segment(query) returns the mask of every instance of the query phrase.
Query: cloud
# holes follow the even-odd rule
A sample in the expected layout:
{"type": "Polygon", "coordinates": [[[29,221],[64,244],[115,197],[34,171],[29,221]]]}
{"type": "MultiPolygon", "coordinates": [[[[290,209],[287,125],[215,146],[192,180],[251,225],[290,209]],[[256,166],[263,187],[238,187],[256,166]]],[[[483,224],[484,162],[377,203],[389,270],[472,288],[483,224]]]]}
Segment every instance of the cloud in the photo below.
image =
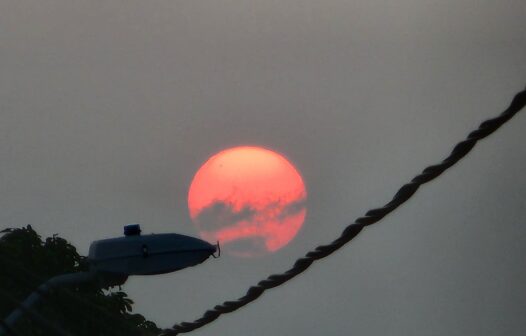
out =
{"type": "Polygon", "coordinates": [[[265,238],[258,236],[252,236],[248,237],[241,237],[233,241],[227,243],[228,245],[228,252],[233,255],[244,257],[249,257],[260,256],[268,253],[267,245],[265,238]]]}
{"type": "Polygon", "coordinates": [[[205,208],[196,216],[195,221],[201,230],[206,231],[215,231],[241,221],[252,221],[256,215],[258,211],[250,206],[245,206],[239,211],[234,211],[231,205],[223,201],[217,201],[205,208]]]}
{"type": "Polygon", "coordinates": [[[279,221],[283,221],[284,220],[288,217],[297,214],[305,209],[306,209],[306,198],[302,198],[302,199],[297,200],[290,203],[285,206],[282,210],[277,217],[279,221]]]}
{"type": "Polygon", "coordinates": [[[269,204],[262,209],[258,210],[249,205],[244,206],[241,210],[235,211],[230,203],[222,201],[216,201],[206,207],[198,214],[194,220],[201,230],[206,231],[216,231],[242,221],[253,222],[264,220],[269,220],[273,219],[282,222],[290,216],[295,215],[306,208],[306,197],[284,205],[279,202],[273,202],[269,204]]]}

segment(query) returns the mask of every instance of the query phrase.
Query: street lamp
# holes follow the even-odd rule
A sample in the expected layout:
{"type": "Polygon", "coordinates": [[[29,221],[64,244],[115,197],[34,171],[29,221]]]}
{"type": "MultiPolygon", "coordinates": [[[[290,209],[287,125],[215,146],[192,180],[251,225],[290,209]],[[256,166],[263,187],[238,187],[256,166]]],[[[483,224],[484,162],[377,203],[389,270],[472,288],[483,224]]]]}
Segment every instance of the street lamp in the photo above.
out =
{"type": "MultiPolygon", "coordinates": [[[[13,327],[20,317],[41,299],[42,295],[57,287],[73,286],[85,283],[95,283],[101,288],[125,284],[124,283],[130,275],[154,275],[172,272],[202,263],[211,256],[215,256],[216,252],[220,253],[219,245],[215,246],[196,238],[178,234],[159,234],[141,235],[141,230],[138,224],[124,226],[124,237],[113,238],[95,241],[90,244],[88,259],[90,266],[89,272],[70,273],[53,277],[41,285],[5,319],[4,324],[9,329],[13,327]]],[[[5,335],[8,331],[0,325],[0,336],[5,335]]]]}

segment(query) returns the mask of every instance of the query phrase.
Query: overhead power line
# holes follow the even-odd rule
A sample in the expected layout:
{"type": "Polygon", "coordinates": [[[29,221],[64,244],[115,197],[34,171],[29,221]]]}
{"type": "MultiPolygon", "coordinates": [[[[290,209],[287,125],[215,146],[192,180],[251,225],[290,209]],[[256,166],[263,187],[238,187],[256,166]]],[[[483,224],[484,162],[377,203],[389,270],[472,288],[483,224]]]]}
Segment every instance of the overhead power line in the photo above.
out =
{"type": "Polygon", "coordinates": [[[211,323],[223,314],[230,313],[244,306],[260,297],[267,290],[279,286],[305,271],[315,261],[326,257],[341,248],[359,234],[363,228],[377,222],[411,198],[420,186],[438,177],[470,152],[478,141],[488,136],[494,132],[526,106],[526,89],[515,95],[509,107],[497,117],[485,121],[475,130],[470,133],[467,138],[456,145],[448,157],[439,163],[428,167],[399,189],[390,202],[381,207],[370,210],[364,216],[357,219],[352,224],[348,225],[337,239],[326,245],[321,245],[307,253],[304,257],[297,259],[293,266],[284,273],[271,275],[248,289],[245,295],[237,300],[224,302],[205,312],[202,317],[192,322],[183,322],[163,331],[161,335],[170,336],[186,333],[211,323]]]}

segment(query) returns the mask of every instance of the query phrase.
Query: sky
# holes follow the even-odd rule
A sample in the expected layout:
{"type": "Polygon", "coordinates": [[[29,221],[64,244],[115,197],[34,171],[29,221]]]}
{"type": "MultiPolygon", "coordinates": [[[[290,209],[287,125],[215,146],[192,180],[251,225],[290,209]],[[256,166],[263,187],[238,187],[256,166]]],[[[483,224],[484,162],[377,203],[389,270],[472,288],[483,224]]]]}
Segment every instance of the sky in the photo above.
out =
{"type": "MultiPolygon", "coordinates": [[[[93,240],[121,236],[123,224],[140,223],[144,233],[174,232],[198,236],[188,213],[187,194],[193,175],[210,156],[232,146],[255,145],[273,149],[286,156],[301,172],[308,191],[306,221],[290,245],[264,257],[246,259],[225,255],[192,268],[163,276],[131,277],[123,288],[135,302],[135,310],[162,327],[197,318],[213,305],[242,296],[247,288],[270,274],[283,272],[299,257],[318,244],[332,242],[349,222],[391,199],[397,189],[428,165],[438,162],[481,121],[499,114],[526,84],[526,6],[523,0],[401,0],[397,1],[289,0],[140,1],[2,0],[0,8],[0,228],[31,225],[45,237],[56,233],[72,242],[84,256],[93,240]]],[[[421,188],[408,203],[366,230],[344,248],[286,284],[263,295],[259,300],[190,335],[445,335],[521,335],[526,328],[526,259],[526,148],[523,137],[526,121],[524,111],[480,144],[467,157],[436,180],[421,188]]]]}

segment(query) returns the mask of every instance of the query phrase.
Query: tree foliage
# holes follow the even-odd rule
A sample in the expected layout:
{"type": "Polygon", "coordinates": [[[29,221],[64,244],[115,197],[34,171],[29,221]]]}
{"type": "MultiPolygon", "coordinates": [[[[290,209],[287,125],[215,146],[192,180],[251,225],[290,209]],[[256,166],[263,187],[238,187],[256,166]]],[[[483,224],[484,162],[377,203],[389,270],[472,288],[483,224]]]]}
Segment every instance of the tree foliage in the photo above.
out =
{"type": "MultiPolygon", "coordinates": [[[[43,240],[29,224],[26,228],[6,229],[0,239],[0,318],[4,318],[21,302],[42,283],[54,276],[67,273],[88,271],[89,267],[86,257],[80,256],[73,245],[56,235],[43,240]]],[[[103,290],[92,285],[84,285],[77,288],[57,289],[44,296],[43,300],[33,310],[47,321],[72,335],[85,336],[104,335],[119,336],[144,336],[157,335],[160,331],[153,322],[148,321],[141,315],[132,313],[132,301],[124,291],[103,290]]],[[[18,335],[37,336],[57,335],[53,330],[29,316],[24,316],[16,325],[14,332],[18,335]]]]}

